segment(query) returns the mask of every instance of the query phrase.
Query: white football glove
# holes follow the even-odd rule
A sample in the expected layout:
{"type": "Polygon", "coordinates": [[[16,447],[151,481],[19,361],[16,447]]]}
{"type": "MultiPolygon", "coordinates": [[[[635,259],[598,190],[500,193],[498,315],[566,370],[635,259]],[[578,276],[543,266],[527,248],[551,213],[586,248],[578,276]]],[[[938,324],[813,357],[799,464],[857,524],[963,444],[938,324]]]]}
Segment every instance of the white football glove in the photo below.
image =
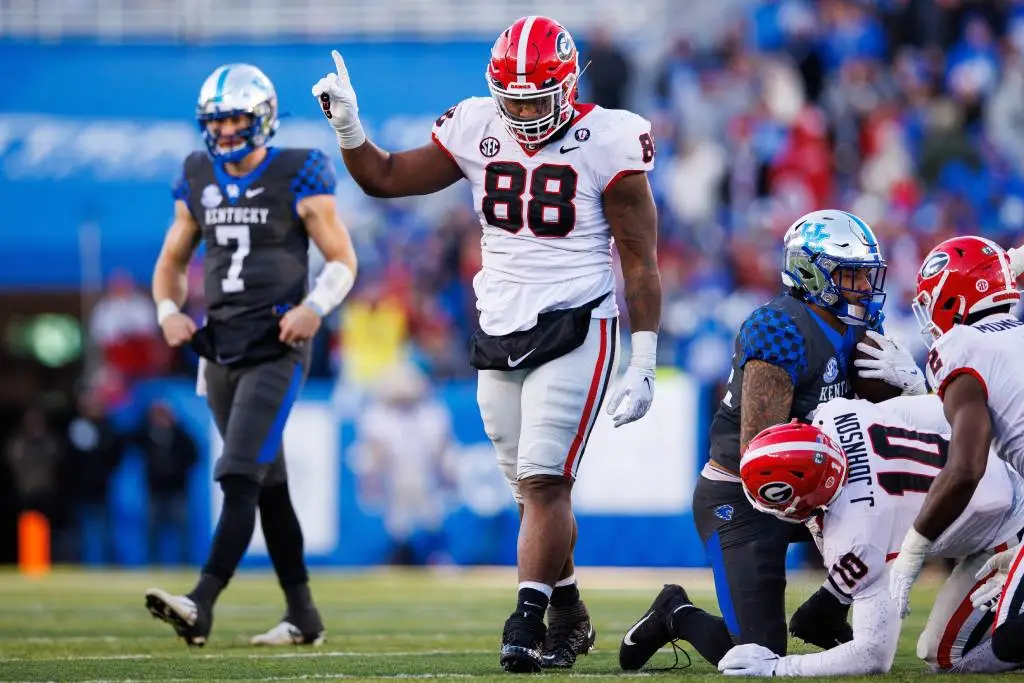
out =
{"type": "Polygon", "coordinates": [[[1010,248],[1007,252],[1011,269],[1015,277],[1019,278],[1024,272],[1024,247],[1019,248],[1010,248]]]}
{"type": "Polygon", "coordinates": [[[995,572],[986,582],[970,595],[973,607],[983,612],[995,610],[1007,579],[1010,568],[1017,553],[1022,546],[1017,546],[996,554],[989,558],[976,574],[974,579],[981,580],[991,573],[995,572]]]}
{"type": "Polygon", "coordinates": [[[773,676],[780,660],[779,656],[766,647],[752,643],[733,646],[722,658],[718,664],[719,671],[727,676],[773,676]]]}
{"type": "Polygon", "coordinates": [[[342,149],[353,149],[363,144],[366,139],[365,134],[358,116],[358,106],[356,94],[350,80],[343,58],[337,50],[333,50],[332,54],[336,67],[336,73],[330,73],[316,83],[312,89],[313,96],[317,98],[323,112],[328,121],[335,130],[339,144],[342,149]]]}
{"type": "Polygon", "coordinates": [[[858,370],[859,376],[866,379],[879,379],[890,385],[901,389],[904,395],[919,395],[927,392],[926,381],[923,373],[917,366],[911,354],[894,338],[885,336],[869,329],[865,335],[877,343],[880,349],[862,341],[857,346],[858,350],[872,357],[855,360],[854,364],[858,370]]]}
{"type": "Polygon", "coordinates": [[[618,385],[609,397],[606,412],[613,417],[614,427],[618,427],[640,419],[646,414],[653,401],[655,386],[655,377],[657,334],[653,332],[637,332],[632,335],[632,354],[630,364],[618,385]]]}
{"type": "Polygon", "coordinates": [[[891,598],[896,602],[901,620],[910,613],[909,602],[910,592],[913,584],[919,576],[923,568],[927,553],[933,543],[923,536],[912,526],[908,532],[902,544],[897,557],[890,568],[889,585],[891,598]]]}

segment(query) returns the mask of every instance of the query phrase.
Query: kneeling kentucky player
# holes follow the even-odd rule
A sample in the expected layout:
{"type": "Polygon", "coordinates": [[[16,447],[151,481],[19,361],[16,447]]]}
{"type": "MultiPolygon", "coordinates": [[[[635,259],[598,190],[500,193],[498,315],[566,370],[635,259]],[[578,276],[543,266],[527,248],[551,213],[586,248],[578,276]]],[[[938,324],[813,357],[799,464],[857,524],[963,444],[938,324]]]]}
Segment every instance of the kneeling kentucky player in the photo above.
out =
{"type": "Polygon", "coordinates": [[[357,262],[351,240],[335,209],[335,175],[329,159],[319,150],[274,148],[266,145],[278,126],[276,93],[271,81],[255,66],[234,64],[218,67],[202,85],[196,114],[208,151],[191,153],[184,162],[183,176],[174,191],[175,214],[153,275],[153,293],[164,338],[173,348],[188,343],[204,360],[199,377],[224,444],[214,474],[223,492],[223,504],[209,554],[196,586],[184,597],[156,588],[146,591],[146,607],[156,617],[170,624],[189,645],[203,646],[211,631],[214,603],[231,578],[253,535],[257,507],[268,550],[288,607],[281,623],[251,640],[258,645],[319,644],[325,630],[312,598],[303,553],[303,536],[289,492],[282,443],[284,425],[308,370],[311,341],[325,316],[341,303],[353,285],[357,262]],[[179,309],[187,297],[186,268],[200,240],[205,245],[204,275],[207,322],[200,330],[179,309]],[[310,238],[327,261],[312,290],[308,291],[310,238]]]}
{"type": "MultiPolygon", "coordinates": [[[[786,288],[747,317],[737,336],[728,389],[711,424],[711,454],[695,490],[693,504],[695,521],[713,571],[722,618],[693,607],[682,586],[667,584],[646,613],[626,632],[620,647],[620,665],[627,670],[639,669],[660,647],[677,638],[689,641],[708,662],[716,663],[736,643],[756,643],[784,655],[787,649],[787,632],[784,600],[786,554],[790,541],[810,539],[802,528],[754,510],[744,495],[739,475],[739,459],[750,441],[763,429],[795,419],[807,421],[820,404],[838,397],[852,397],[852,354],[868,330],[880,331],[886,266],[873,231],[857,216],[838,210],[820,210],[801,217],[785,233],[782,279],[786,288]]],[[[881,379],[910,395],[926,392],[924,377],[909,354],[889,338],[872,333],[879,346],[874,359],[857,360],[861,377],[881,379]]],[[[828,593],[818,591],[798,615],[816,615],[809,631],[794,618],[793,634],[813,643],[849,640],[848,609],[828,593]]]]}

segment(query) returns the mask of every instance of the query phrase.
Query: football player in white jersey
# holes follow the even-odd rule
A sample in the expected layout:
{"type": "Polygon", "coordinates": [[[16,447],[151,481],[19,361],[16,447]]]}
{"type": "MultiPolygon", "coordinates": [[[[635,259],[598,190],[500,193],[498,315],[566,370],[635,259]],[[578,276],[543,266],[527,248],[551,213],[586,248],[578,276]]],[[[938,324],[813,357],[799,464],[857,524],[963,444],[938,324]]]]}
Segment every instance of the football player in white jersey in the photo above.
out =
{"type": "MultiPolygon", "coordinates": [[[[792,423],[769,428],[754,438],[741,461],[741,476],[746,494],[756,509],[788,521],[807,523],[814,534],[829,572],[823,589],[852,607],[853,639],[819,653],[780,657],[767,648],[753,643],[735,646],[717,663],[726,675],[832,676],[889,672],[897,650],[901,622],[898,605],[889,598],[887,569],[947,456],[949,427],[944,418],[941,403],[934,395],[898,397],[877,405],[863,400],[837,399],[822,406],[811,425],[792,423]]],[[[993,655],[991,633],[993,613],[975,607],[971,599],[992,573],[985,564],[995,553],[1017,544],[1024,522],[1024,480],[990,451],[984,480],[965,510],[929,549],[928,557],[962,558],[938,594],[916,652],[935,670],[994,673],[1015,668],[993,655]]]]}
{"type": "Polygon", "coordinates": [[[495,42],[484,74],[491,97],[465,99],[437,118],[430,142],[416,149],[390,154],[368,141],[359,120],[356,96],[342,57],[334,51],[335,69],[312,88],[337,135],[344,162],[355,181],[371,196],[396,197],[433,193],[466,178],[472,186],[474,206],[481,224],[483,265],[474,280],[480,328],[471,343],[471,362],[478,370],[478,401],[484,425],[522,514],[518,550],[519,593],[517,607],[504,625],[500,662],[507,671],[530,672],[545,666],[569,667],[594,644],[594,631],[576,586],[572,556],[576,533],[570,494],[589,436],[617,363],[617,310],[611,248],[613,238],[621,261],[632,338],[632,360],[606,405],[616,427],[641,419],[653,401],[661,290],[656,255],[656,210],[646,173],[653,168],[655,150],[648,121],[632,113],[578,102],[579,56],[570,33],[553,19],[528,15],[504,30],[495,42]]]}
{"type": "MultiPolygon", "coordinates": [[[[949,461],[928,494],[922,510],[907,533],[891,574],[891,593],[904,616],[908,611],[909,592],[933,543],[963,511],[985,473],[989,446],[1016,471],[1024,474],[1024,323],[1009,313],[1021,297],[1015,282],[1024,265],[1024,255],[1017,250],[1006,251],[986,238],[967,236],[943,241],[928,254],[919,272],[913,307],[930,350],[926,370],[930,384],[939,394],[952,429],[949,461]]],[[[1024,662],[1024,616],[1020,616],[1021,600],[1001,602],[994,639],[995,653],[1006,662],[1024,662]]],[[[1019,575],[1007,583],[1011,590],[1019,581],[1019,575]]]]}

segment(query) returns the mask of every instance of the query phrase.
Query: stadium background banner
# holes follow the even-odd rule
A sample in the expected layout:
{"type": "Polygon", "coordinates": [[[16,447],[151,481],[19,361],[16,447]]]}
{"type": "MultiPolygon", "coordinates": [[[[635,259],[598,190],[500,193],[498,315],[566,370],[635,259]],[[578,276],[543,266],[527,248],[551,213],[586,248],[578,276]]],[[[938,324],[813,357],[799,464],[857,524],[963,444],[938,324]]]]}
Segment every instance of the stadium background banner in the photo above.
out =
{"type": "MultiPolygon", "coordinates": [[[[247,62],[260,66],[276,85],[282,121],[275,145],[320,147],[341,164],[334,133],[324,123],[309,89],[318,77],[334,67],[329,51],[335,46],[342,50],[358,91],[361,113],[369,134],[386,148],[428,143],[432,121],[463,97],[487,94],[483,75],[489,44],[473,41],[444,43],[382,42],[279,46],[105,45],[68,42],[58,45],[0,42],[0,174],[0,196],[5,225],[23,228],[0,230],[0,287],[75,288],[81,283],[80,236],[83,224],[101,226],[100,258],[104,272],[120,264],[141,281],[147,281],[173,210],[169,189],[189,151],[204,148],[193,118],[199,86],[211,71],[222,63],[247,62]],[[54,96],[53,87],[57,84],[72,84],[73,94],[54,96]],[[105,87],[80,87],[84,79],[105,87]]],[[[363,198],[346,174],[339,172],[339,203],[343,211],[363,198]]]]}
{"type": "MultiPolygon", "coordinates": [[[[576,556],[580,564],[624,566],[705,566],[705,557],[690,514],[691,496],[706,449],[706,438],[695,426],[707,422],[701,413],[706,402],[703,388],[685,376],[669,370],[659,373],[658,400],[643,421],[614,430],[607,415],[601,414],[592,435],[576,488],[575,504],[581,533],[576,556]]],[[[362,397],[335,392],[329,383],[312,382],[294,407],[285,432],[291,490],[305,534],[307,554],[314,565],[359,566],[385,562],[390,546],[379,512],[361,505],[352,456],[360,436],[353,416],[362,404],[362,397]]],[[[450,412],[454,434],[451,457],[457,465],[455,491],[443,529],[451,559],[458,564],[514,564],[518,521],[512,497],[496,466],[478,414],[473,382],[437,386],[437,395],[450,412]]],[[[169,400],[200,447],[202,466],[195,468],[189,488],[189,515],[194,543],[189,549],[190,560],[200,563],[205,556],[219,502],[210,475],[219,444],[204,399],[194,396],[194,386],[183,381],[154,381],[140,388],[140,399],[148,394],[169,400]]],[[[142,463],[131,454],[113,482],[111,504],[119,532],[114,542],[117,561],[128,566],[146,563],[146,505],[142,463]]],[[[252,567],[270,566],[258,528],[246,564],[252,567]]],[[[118,417],[127,423],[137,418],[130,407],[118,417]]]]}

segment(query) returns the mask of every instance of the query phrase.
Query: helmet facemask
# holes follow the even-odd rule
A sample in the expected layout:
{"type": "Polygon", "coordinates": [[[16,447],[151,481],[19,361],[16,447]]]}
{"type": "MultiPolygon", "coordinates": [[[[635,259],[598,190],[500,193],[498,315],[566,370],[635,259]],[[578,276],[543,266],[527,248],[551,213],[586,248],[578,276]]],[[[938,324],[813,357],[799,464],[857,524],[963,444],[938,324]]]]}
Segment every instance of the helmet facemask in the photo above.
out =
{"type": "Polygon", "coordinates": [[[210,154],[222,162],[237,162],[244,158],[255,149],[265,145],[273,133],[272,129],[268,130],[272,117],[270,103],[263,103],[250,110],[219,110],[209,105],[197,108],[197,121],[210,154]],[[250,126],[235,131],[232,136],[241,139],[240,143],[230,148],[220,147],[220,136],[210,129],[209,122],[230,118],[235,116],[249,116],[251,120],[250,126]]]}
{"type": "Polygon", "coordinates": [[[272,84],[260,70],[250,65],[242,64],[219,66],[202,86],[196,108],[196,119],[209,153],[219,162],[238,162],[256,149],[266,145],[277,129],[278,125],[276,93],[272,84]],[[229,148],[220,146],[221,136],[210,128],[209,122],[231,118],[237,116],[248,116],[251,122],[245,128],[234,131],[231,137],[236,137],[241,141],[229,148]]]}
{"type": "Polygon", "coordinates": [[[880,316],[886,296],[884,289],[887,265],[881,258],[871,261],[838,258],[821,252],[813,252],[805,247],[799,252],[787,252],[784,272],[805,294],[806,299],[832,312],[843,322],[850,325],[874,325],[880,316]],[[867,271],[867,287],[859,288],[857,272],[867,271]]]}
{"type": "Polygon", "coordinates": [[[938,339],[957,325],[966,324],[967,320],[1014,305],[1021,297],[1016,285],[1016,279],[1006,255],[1000,247],[985,239],[967,236],[948,240],[937,247],[925,260],[918,274],[918,291],[912,302],[912,308],[926,346],[930,349],[938,339]]]}
{"type": "Polygon", "coordinates": [[[561,82],[556,82],[538,89],[531,83],[511,82],[506,89],[498,82],[488,78],[488,84],[498,112],[509,134],[521,144],[535,146],[542,144],[549,139],[567,122],[572,118],[573,106],[572,93],[576,85],[577,75],[571,74],[561,82]],[[519,103],[535,103],[538,114],[529,118],[523,118],[517,115],[516,110],[519,103]]]}

